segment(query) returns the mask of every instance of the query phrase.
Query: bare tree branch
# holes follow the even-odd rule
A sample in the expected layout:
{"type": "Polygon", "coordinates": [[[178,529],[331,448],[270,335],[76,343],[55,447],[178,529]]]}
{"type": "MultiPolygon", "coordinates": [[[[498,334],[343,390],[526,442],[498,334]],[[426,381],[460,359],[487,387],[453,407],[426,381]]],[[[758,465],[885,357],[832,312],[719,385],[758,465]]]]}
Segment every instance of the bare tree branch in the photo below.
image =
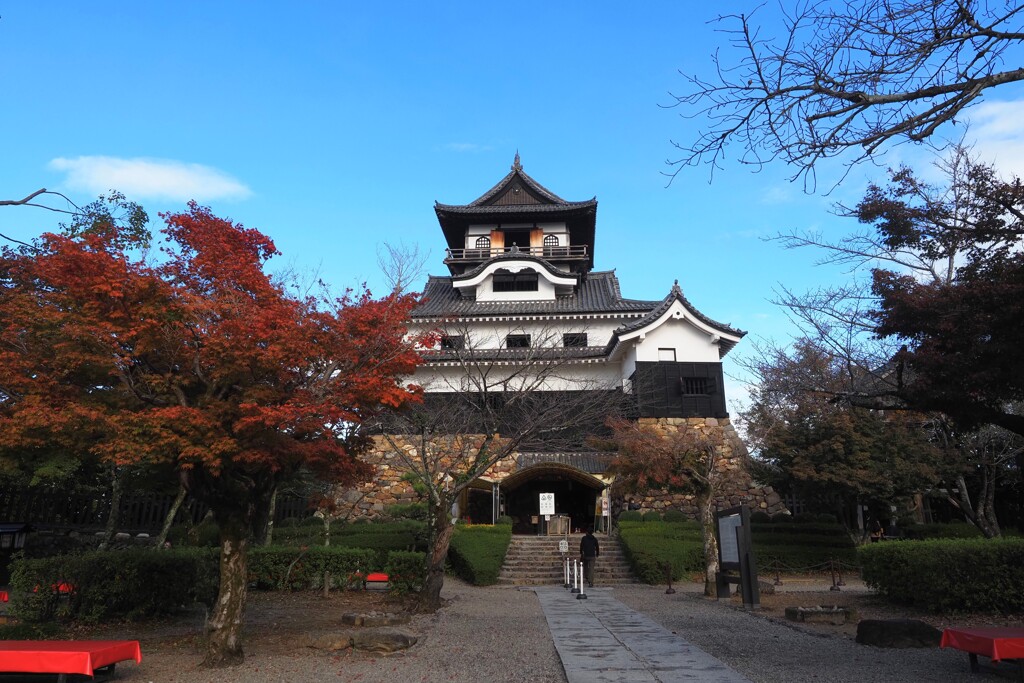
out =
{"type": "Polygon", "coordinates": [[[717,20],[732,46],[713,55],[714,73],[710,77],[684,74],[687,90],[672,96],[683,117],[704,122],[695,139],[673,143],[682,155],[668,161],[670,182],[684,167],[709,164],[713,176],[731,148],[736,148],[739,162],[759,167],[778,158],[794,166],[793,180],[802,178],[808,191],[816,186],[815,166],[822,160],[845,155],[848,167],[869,159],[886,145],[904,142],[929,142],[944,124],[957,124],[960,113],[978,101],[986,90],[1024,79],[1024,67],[1005,63],[1018,57],[1010,52],[1024,40],[1023,6],[967,0],[865,0],[838,4],[821,0],[799,0],[781,7],[782,37],[765,37],[753,14],[724,15],[717,20]]]}

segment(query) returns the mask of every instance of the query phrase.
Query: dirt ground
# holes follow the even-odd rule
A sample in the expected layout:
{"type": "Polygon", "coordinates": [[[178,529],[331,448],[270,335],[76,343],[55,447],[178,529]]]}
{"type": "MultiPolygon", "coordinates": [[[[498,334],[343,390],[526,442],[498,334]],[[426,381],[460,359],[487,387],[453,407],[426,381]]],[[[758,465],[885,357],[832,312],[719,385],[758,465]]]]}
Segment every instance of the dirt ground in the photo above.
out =
{"type": "MultiPolygon", "coordinates": [[[[296,648],[306,647],[321,634],[339,630],[340,616],[346,613],[406,613],[407,603],[379,591],[334,591],[326,598],[319,592],[250,592],[247,600],[243,638],[246,648],[268,655],[295,653],[296,648]]],[[[190,652],[198,656],[202,654],[205,643],[204,625],[207,615],[205,608],[197,607],[172,617],[129,624],[113,624],[89,628],[80,628],[67,635],[79,639],[115,639],[128,637],[141,642],[144,653],[190,652]]]]}
{"type": "MultiPolygon", "coordinates": [[[[849,578],[849,586],[840,586],[838,591],[832,591],[826,586],[831,582],[824,577],[781,577],[782,582],[774,595],[761,593],[761,616],[788,623],[791,627],[815,633],[855,638],[858,619],[918,619],[941,630],[948,627],[1009,626],[1020,627],[1023,615],[975,614],[938,615],[908,606],[891,604],[876,594],[865,589],[857,577],[849,578]],[[844,625],[834,625],[823,623],[793,622],[786,619],[785,612],[786,607],[812,607],[817,606],[834,606],[852,608],[857,611],[857,618],[844,625]]],[[[739,605],[742,601],[735,595],[732,599],[739,605]]]]}

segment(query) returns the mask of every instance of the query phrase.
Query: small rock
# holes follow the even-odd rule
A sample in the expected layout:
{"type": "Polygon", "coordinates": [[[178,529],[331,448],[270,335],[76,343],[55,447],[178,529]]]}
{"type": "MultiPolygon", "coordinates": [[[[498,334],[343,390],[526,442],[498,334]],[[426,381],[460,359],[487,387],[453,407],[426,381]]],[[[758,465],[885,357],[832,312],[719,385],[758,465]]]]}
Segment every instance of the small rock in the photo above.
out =
{"type": "Polygon", "coordinates": [[[317,649],[333,651],[345,650],[352,646],[352,635],[345,633],[341,634],[325,634],[312,639],[308,646],[317,649]]]}
{"type": "Polygon", "coordinates": [[[412,647],[418,640],[417,636],[401,629],[376,629],[358,632],[352,636],[352,648],[382,654],[388,654],[412,647]]]}
{"type": "Polygon", "coordinates": [[[937,648],[941,640],[941,631],[919,620],[907,619],[903,620],[863,620],[858,623],[856,642],[860,644],[886,648],[937,648]]]}

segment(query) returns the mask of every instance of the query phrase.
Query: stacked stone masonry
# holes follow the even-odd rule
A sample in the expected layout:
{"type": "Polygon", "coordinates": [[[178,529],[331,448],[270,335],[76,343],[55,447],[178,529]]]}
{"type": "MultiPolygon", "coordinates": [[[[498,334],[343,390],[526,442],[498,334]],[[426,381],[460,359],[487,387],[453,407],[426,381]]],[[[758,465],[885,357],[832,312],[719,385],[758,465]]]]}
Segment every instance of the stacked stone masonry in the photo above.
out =
{"type": "MultiPolygon", "coordinates": [[[[667,434],[671,430],[692,429],[718,443],[716,468],[723,478],[715,505],[723,509],[746,504],[751,510],[774,514],[787,512],[780,496],[770,486],[762,486],[754,481],[748,470],[749,455],[745,445],[728,418],[641,418],[640,423],[667,434]]],[[[407,452],[411,457],[416,455],[416,440],[393,435],[389,440],[377,436],[374,446],[364,459],[376,469],[375,479],[339,493],[339,513],[350,518],[375,518],[383,515],[390,506],[413,503],[420,499],[411,484],[403,479],[406,469],[391,443],[407,452]]],[[[670,509],[680,510],[696,520],[697,512],[692,495],[654,491],[650,491],[646,495],[633,497],[645,511],[663,512],[670,509]]],[[[516,453],[493,464],[484,475],[483,479],[499,482],[516,470],[516,453]]]]}

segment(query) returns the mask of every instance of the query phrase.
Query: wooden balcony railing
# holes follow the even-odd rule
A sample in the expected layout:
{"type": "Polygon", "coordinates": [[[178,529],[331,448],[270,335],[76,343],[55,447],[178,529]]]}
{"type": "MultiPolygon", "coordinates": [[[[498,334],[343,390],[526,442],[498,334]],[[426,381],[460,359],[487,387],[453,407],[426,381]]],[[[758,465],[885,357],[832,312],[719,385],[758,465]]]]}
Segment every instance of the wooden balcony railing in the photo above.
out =
{"type": "Polygon", "coordinates": [[[501,255],[515,253],[547,259],[586,259],[588,255],[587,245],[572,245],[570,246],[549,246],[521,248],[521,247],[490,248],[446,249],[447,254],[446,261],[481,261],[501,255]]]}

